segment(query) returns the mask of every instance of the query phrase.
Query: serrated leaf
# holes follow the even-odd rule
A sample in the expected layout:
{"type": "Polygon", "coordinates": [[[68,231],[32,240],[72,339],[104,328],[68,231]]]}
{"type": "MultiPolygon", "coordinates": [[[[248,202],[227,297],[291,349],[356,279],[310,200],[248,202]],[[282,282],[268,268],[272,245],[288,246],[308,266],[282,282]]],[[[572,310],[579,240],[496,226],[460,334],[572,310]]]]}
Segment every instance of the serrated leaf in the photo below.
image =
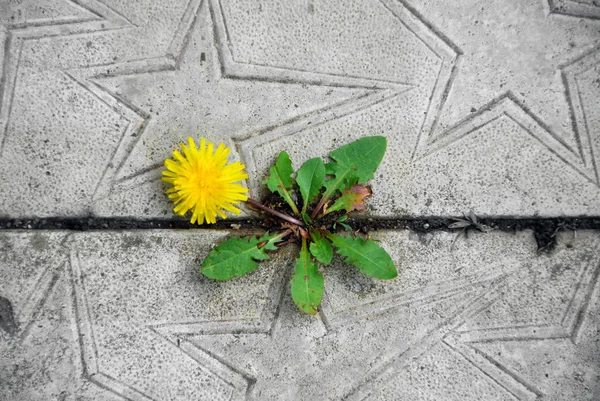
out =
{"type": "Polygon", "coordinates": [[[316,265],[311,260],[306,243],[306,239],[303,239],[300,255],[296,262],[293,275],[290,282],[292,299],[299,309],[308,314],[315,315],[318,307],[322,300],[324,289],[324,282],[323,275],[319,273],[316,265]]]}
{"type": "Polygon", "coordinates": [[[294,172],[290,158],[287,152],[283,151],[278,155],[275,165],[270,168],[268,177],[262,183],[266,184],[270,191],[279,193],[296,214],[300,214],[291,196],[290,192],[294,183],[292,176],[293,172],[294,172]]]}
{"type": "Polygon", "coordinates": [[[350,187],[355,184],[363,184],[372,178],[380,163],[385,153],[387,145],[387,141],[385,137],[381,136],[373,136],[359,139],[336,150],[330,153],[330,158],[335,161],[327,165],[327,173],[335,177],[326,183],[327,188],[326,192],[330,195],[335,191],[350,187]]]}
{"type": "Polygon", "coordinates": [[[260,237],[258,241],[259,247],[265,250],[269,250],[274,251],[278,249],[276,245],[276,244],[282,240],[278,236],[278,234],[271,234],[267,232],[261,237],[260,237]]]}
{"type": "Polygon", "coordinates": [[[333,249],[329,240],[321,235],[319,231],[315,230],[311,232],[311,237],[312,241],[309,247],[311,254],[320,262],[326,265],[330,263],[333,256],[333,249]]]}
{"type": "Polygon", "coordinates": [[[359,268],[361,272],[373,278],[380,279],[394,279],[397,275],[397,271],[389,254],[372,240],[365,240],[362,238],[345,237],[334,234],[329,234],[328,237],[337,249],[337,253],[346,257],[345,261],[354,265],[359,268]]]}
{"type": "Polygon", "coordinates": [[[280,238],[275,234],[267,234],[260,237],[244,237],[240,238],[236,237],[226,240],[213,249],[204,260],[200,268],[200,272],[207,277],[217,280],[227,280],[236,277],[240,277],[254,270],[258,267],[257,261],[265,260],[269,258],[266,252],[268,250],[277,250],[275,243],[279,242],[280,238]]]}
{"type": "Polygon", "coordinates": [[[332,206],[327,209],[327,213],[329,213],[340,210],[345,210],[349,212],[356,210],[359,211],[363,211],[367,208],[364,203],[364,198],[372,194],[371,190],[367,187],[356,184],[352,188],[344,190],[342,196],[336,200],[332,206]]]}
{"type": "Polygon", "coordinates": [[[303,205],[302,212],[305,212],[307,207],[318,194],[324,183],[325,175],[325,166],[323,162],[320,158],[314,158],[306,161],[297,172],[296,181],[300,190],[303,200],[303,205]]]}

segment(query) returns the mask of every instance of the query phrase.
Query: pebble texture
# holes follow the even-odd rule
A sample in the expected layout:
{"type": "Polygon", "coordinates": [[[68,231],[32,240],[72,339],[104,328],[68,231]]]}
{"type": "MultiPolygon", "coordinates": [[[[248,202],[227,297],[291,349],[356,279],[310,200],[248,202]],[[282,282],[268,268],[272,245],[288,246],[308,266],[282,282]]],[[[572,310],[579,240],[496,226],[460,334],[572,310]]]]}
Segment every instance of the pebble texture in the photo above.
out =
{"type": "MultiPolygon", "coordinates": [[[[428,0],[167,0],[0,0],[0,219],[96,217],[138,219],[174,218],[160,175],[162,163],[189,134],[231,147],[230,161],[243,161],[250,177],[246,183],[253,197],[264,195],[262,180],[279,152],[286,149],[297,169],[307,158],[324,157],[343,144],[368,135],[386,135],[388,150],[371,184],[373,193],[363,218],[458,216],[473,209],[477,216],[518,218],[600,216],[600,3],[596,0],[464,0],[456,1],[428,0]]],[[[290,299],[289,278],[298,248],[290,243],[248,276],[227,282],[215,282],[197,274],[200,262],[219,241],[241,231],[231,230],[142,230],[73,232],[53,230],[0,230],[0,401],[64,400],[211,400],[600,400],[600,235],[598,231],[558,232],[556,249],[539,254],[532,231],[475,233],[465,237],[455,232],[376,231],[371,233],[390,254],[400,273],[392,282],[372,281],[338,258],[324,270],[326,294],[317,317],[301,314],[290,299]]]]}

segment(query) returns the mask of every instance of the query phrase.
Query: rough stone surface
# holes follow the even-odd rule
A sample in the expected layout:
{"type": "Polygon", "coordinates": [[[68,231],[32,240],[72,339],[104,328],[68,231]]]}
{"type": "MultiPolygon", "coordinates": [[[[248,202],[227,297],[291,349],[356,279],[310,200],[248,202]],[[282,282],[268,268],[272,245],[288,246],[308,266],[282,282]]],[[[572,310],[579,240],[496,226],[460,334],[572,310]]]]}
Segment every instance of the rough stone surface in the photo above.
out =
{"type": "Polygon", "coordinates": [[[600,7],[595,2],[496,0],[482,4],[474,0],[449,3],[438,0],[411,2],[391,0],[363,0],[340,3],[332,0],[275,1],[209,0],[139,1],[1,0],[0,5],[0,58],[0,216],[12,217],[93,215],[102,216],[163,217],[172,215],[159,176],[161,163],[186,135],[203,136],[233,147],[231,159],[244,161],[250,174],[248,185],[256,197],[261,193],[260,181],[280,150],[288,150],[297,167],[309,157],[325,157],[332,149],[364,135],[381,134],[389,138],[388,152],[373,183],[372,216],[456,215],[472,209],[482,216],[560,216],[597,215],[600,211],[600,123],[597,105],[600,98],[600,7]]]}
{"type": "Polygon", "coordinates": [[[0,390],[6,400],[63,399],[92,399],[175,400],[206,399],[293,400],[302,399],[393,400],[397,399],[508,400],[512,399],[593,400],[600,396],[600,331],[598,285],[600,269],[600,237],[597,232],[559,233],[559,246],[550,254],[538,254],[530,232],[511,234],[495,232],[456,239],[454,233],[417,234],[406,231],[383,231],[375,234],[399,268],[399,278],[385,283],[368,279],[338,259],[325,270],[326,294],[319,317],[304,316],[291,302],[287,283],[296,247],[290,245],[243,279],[220,283],[201,278],[197,272],[199,260],[228,232],[156,231],[73,233],[3,233],[0,237],[2,247],[0,296],[11,301],[19,329],[12,336],[1,330],[0,390]]]}
{"type": "MultiPolygon", "coordinates": [[[[146,218],[174,218],[160,175],[162,162],[189,135],[227,144],[232,150],[230,160],[243,161],[250,176],[246,184],[254,198],[265,194],[261,182],[280,150],[288,151],[296,168],[311,157],[325,157],[335,148],[367,135],[386,135],[388,151],[370,185],[374,193],[362,218],[407,218],[459,216],[472,210],[479,216],[514,218],[600,216],[600,3],[596,0],[421,0],[168,0],[0,0],[0,219],[118,217],[133,222],[146,218]]],[[[222,283],[198,275],[199,263],[219,241],[241,232],[232,230],[148,230],[75,232],[52,230],[0,230],[0,400],[157,400],[600,400],[600,232],[592,231],[542,232],[546,239],[556,236],[558,246],[548,253],[538,253],[532,232],[484,233],[381,231],[370,233],[390,254],[400,271],[397,279],[387,282],[372,281],[337,257],[324,271],[326,292],[317,317],[303,315],[290,300],[289,277],[298,248],[290,244],[244,278],[222,283]]]]}

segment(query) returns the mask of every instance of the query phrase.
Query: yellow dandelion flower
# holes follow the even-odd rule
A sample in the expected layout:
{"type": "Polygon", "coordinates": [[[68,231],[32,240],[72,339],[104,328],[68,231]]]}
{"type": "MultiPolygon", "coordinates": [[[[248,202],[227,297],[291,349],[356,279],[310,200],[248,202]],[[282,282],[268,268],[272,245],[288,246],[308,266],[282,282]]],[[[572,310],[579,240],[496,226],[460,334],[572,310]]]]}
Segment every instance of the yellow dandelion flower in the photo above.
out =
{"type": "Polygon", "coordinates": [[[240,211],[235,205],[248,199],[247,194],[248,190],[236,182],[249,178],[244,171],[245,166],[239,162],[227,164],[230,149],[223,144],[219,145],[213,154],[214,144],[202,138],[198,149],[193,139],[188,136],[188,146],[182,143],[183,156],[177,149],[173,153],[173,159],[166,159],[164,164],[167,170],[162,172],[162,180],[172,185],[167,191],[168,197],[175,202],[174,212],[180,216],[192,211],[191,223],[203,224],[205,220],[208,224],[216,223],[217,215],[226,219],[225,210],[239,215],[240,211]]]}

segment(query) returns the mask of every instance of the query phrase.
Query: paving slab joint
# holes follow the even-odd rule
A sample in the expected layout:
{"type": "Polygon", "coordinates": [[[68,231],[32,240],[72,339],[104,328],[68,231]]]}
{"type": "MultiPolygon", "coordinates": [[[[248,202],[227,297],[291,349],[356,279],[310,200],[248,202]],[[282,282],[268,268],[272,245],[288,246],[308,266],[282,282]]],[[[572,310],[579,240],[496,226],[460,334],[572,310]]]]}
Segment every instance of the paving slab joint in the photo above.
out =
{"type": "MultiPolygon", "coordinates": [[[[248,219],[241,219],[221,220],[211,225],[196,225],[182,219],[144,219],[122,218],[85,217],[57,218],[0,218],[0,230],[58,230],[81,231],[124,230],[173,229],[231,230],[233,231],[262,229],[261,220],[252,218],[248,219]]],[[[491,217],[479,218],[479,223],[492,229],[507,232],[515,232],[529,230],[533,232],[539,251],[551,251],[556,246],[556,234],[560,231],[571,231],[575,234],[579,230],[600,230],[600,216],[580,216],[578,217],[491,217]]],[[[468,234],[472,231],[477,231],[475,226],[458,229],[450,228],[451,224],[462,218],[462,216],[426,216],[420,217],[373,218],[350,218],[347,223],[358,232],[367,233],[378,230],[398,230],[405,229],[421,233],[440,231],[447,231],[468,234]]]]}

